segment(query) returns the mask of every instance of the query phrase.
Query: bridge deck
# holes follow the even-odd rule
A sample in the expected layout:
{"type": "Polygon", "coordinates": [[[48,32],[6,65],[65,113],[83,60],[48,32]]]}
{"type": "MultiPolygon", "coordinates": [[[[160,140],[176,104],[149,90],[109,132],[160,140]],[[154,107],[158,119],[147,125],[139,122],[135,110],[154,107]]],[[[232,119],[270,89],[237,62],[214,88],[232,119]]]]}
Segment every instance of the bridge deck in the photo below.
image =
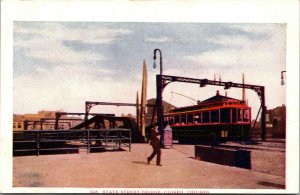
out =
{"type": "Polygon", "coordinates": [[[34,152],[37,156],[46,151],[51,151],[54,153],[58,151],[79,152],[79,148],[85,148],[88,154],[92,149],[101,148],[112,148],[115,150],[119,150],[123,147],[128,147],[130,152],[131,146],[131,129],[115,128],[113,129],[79,129],[57,130],[37,130],[15,131],[13,133],[13,148],[14,154],[18,155],[27,152],[34,152]]]}

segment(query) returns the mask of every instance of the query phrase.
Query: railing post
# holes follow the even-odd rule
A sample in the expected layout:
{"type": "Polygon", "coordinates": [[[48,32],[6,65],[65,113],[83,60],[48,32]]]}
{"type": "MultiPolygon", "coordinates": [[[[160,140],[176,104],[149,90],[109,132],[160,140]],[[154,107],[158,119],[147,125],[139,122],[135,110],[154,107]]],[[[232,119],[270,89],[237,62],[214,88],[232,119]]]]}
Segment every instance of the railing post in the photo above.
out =
{"type": "Polygon", "coordinates": [[[90,132],[88,128],[87,130],[87,154],[89,154],[90,150],[90,132]]]}
{"type": "Polygon", "coordinates": [[[121,148],[122,138],[122,134],[121,130],[118,130],[117,132],[118,138],[119,149],[118,147],[119,150],[121,148]]]}
{"type": "Polygon", "coordinates": [[[105,137],[106,147],[108,143],[108,130],[105,130],[105,137]]]}
{"type": "Polygon", "coordinates": [[[39,156],[40,150],[40,131],[37,131],[36,139],[37,145],[37,156],[39,156]]]}
{"type": "Polygon", "coordinates": [[[129,139],[130,137],[129,142],[129,150],[131,153],[131,130],[129,130],[129,139]]]}

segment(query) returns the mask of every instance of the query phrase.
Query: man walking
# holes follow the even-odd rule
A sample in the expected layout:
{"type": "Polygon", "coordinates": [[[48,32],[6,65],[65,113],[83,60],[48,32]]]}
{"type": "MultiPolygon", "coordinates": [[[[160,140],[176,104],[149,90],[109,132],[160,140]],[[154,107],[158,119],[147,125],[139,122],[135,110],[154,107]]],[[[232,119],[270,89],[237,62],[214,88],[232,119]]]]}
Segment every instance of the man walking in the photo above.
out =
{"type": "Polygon", "coordinates": [[[150,134],[150,144],[152,145],[153,151],[151,155],[147,158],[147,163],[150,164],[150,162],[157,154],[156,165],[159,166],[163,166],[160,164],[161,156],[160,139],[160,133],[158,131],[158,126],[156,123],[152,129],[151,127],[150,134]]]}

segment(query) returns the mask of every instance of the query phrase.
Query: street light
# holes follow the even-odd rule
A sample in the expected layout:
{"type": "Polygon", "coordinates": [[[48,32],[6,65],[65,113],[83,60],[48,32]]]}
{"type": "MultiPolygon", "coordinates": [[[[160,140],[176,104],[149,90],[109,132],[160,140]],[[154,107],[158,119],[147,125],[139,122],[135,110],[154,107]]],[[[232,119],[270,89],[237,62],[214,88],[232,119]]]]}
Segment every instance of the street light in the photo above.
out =
{"type": "Polygon", "coordinates": [[[281,71],[281,85],[284,85],[284,78],[283,73],[287,72],[285,71],[281,71]]]}
{"type": "MultiPolygon", "coordinates": [[[[162,92],[163,88],[162,75],[162,54],[160,49],[155,49],[153,59],[154,59],[153,68],[156,68],[156,61],[155,63],[156,57],[156,52],[159,51],[160,55],[160,75],[156,75],[157,89],[157,95],[155,104],[157,109],[157,117],[158,129],[160,133],[161,137],[160,144],[161,142],[161,146],[164,146],[164,128],[163,130],[164,122],[164,117],[162,99],[162,92]]],[[[151,117],[154,117],[155,110],[153,112],[153,116],[151,117]]]]}
{"type": "Polygon", "coordinates": [[[154,53],[153,60],[154,58],[153,67],[155,70],[156,66],[156,61],[155,63],[156,57],[156,51],[159,51],[160,55],[160,75],[162,75],[162,54],[160,49],[156,49],[155,48],[154,53]]]}

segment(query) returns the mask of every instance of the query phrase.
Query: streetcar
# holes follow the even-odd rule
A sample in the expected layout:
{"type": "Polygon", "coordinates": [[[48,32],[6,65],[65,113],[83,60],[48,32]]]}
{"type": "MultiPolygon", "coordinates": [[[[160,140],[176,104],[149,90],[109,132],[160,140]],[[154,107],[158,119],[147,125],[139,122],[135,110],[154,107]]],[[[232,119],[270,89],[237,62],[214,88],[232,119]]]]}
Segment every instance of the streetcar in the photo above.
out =
{"type": "Polygon", "coordinates": [[[176,108],[172,110],[164,116],[164,123],[170,125],[173,131],[173,140],[177,140],[179,143],[182,142],[209,141],[218,142],[233,140],[246,140],[250,137],[251,127],[251,108],[247,105],[245,101],[240,100],[220,95],[218,90],[216,95],[197,104],[197,105],[176,108]]]}

